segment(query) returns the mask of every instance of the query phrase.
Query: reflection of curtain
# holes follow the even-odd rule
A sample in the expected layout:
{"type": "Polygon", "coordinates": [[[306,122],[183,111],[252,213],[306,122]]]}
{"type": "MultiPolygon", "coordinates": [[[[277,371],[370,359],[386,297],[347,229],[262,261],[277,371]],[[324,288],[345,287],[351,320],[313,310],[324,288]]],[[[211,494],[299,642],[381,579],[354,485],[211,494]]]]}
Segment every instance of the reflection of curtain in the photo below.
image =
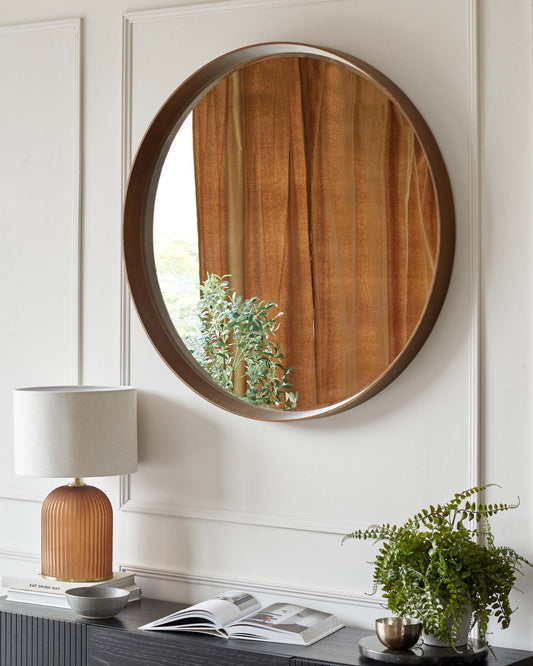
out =
{"type": "Polygon", "coordinates": [[[243,296],[277,302],[282,311],[281,342],[286,365],[295,367],[289,378],[300,394],[299,409],[334,403],[363,389],[383,372],[406,343],[422,311],[433,272],[437,243],[436,208],[428,165],[412,129],[396,106],[372,83],[337,65],[307,58],[277,58],[248,66],[226,77],[194,108],[193,121],[201,279],[208,273],[232,274],[232,288],[243,296]]]}

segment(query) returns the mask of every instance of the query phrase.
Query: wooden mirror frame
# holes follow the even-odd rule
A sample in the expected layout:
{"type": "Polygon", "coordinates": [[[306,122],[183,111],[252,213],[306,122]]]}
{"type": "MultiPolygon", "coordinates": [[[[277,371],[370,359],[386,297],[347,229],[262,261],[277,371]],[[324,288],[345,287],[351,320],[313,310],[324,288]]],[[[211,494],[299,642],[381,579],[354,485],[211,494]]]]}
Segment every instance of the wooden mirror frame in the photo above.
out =
{"type": "Polygon", "coordinates": [[[428,126],[414,105],[400,89],[379,71],[360,60],[340,51],[293,43],[266,43],[246,47],[228,53],[206,64],[175,90],[154,118],[139,147],[130,175],[124,206],[124,258],[132,296],[141,321],[154,346],[168,366],[194,391],[212,403],[228,411],[245,417],[267,421],[285,421],[309,419],[343,411],[362,403],[378,393],[397,377],[413,359],[427,338],[437,319],[447,291],[453,262],[455,239],[455,223],[452,193],[445,165],[437,144],[428,126]],[[283,56],[295,56],[316,58],[343,65],[372,83],[397,104],[411,124],[427,159],[435,191],[439,229],[439,238],[434,275],[424,309],[406,345],[385,371],[363,390],[337,403],[309,410],[284,411],[257,406],[244,401],[221,387],[200,367],[183,343],[169,317],[158,283],[153,252],[153,217],[155,197],[162,166],[172,142],[185,119],[200,99],[226,75],[253,62],[283,56]]]}

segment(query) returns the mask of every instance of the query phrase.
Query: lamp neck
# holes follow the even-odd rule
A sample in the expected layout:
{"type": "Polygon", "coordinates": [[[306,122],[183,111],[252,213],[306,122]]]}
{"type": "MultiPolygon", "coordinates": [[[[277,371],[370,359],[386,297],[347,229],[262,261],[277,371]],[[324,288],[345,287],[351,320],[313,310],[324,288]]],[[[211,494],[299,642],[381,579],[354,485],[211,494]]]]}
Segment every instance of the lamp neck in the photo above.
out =
{"type": "Polygon", "coordinates": [[[79,477],[75,477],[74,482],[70,483],[69,486],[72,487],[81,487],[86,485],[79,477]]]}

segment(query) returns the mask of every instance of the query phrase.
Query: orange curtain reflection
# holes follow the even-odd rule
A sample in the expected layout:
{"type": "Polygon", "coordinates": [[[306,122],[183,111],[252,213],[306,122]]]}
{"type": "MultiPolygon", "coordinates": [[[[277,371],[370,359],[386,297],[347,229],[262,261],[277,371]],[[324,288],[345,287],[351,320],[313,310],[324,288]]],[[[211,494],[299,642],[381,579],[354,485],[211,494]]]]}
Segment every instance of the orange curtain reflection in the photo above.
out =
{"type": "Polygon", "coordinates": [[[393,102],[373,84],[345,68],[319,60],[289,57],[273,59],[250,65],[225,78],[201,100],[192,114],[197,197],[201,281],[208,273],[231,274],[231,286],[239,295],[277,302],[284,314],[280,331],[286,366],[294,366],[290,379],[299,394],[299,410],[335,403],[365,388],[384,372],[409,338],[423,310],[432,278],[438,239],[434,192],[427,162],[411,126],[393,102]]]}

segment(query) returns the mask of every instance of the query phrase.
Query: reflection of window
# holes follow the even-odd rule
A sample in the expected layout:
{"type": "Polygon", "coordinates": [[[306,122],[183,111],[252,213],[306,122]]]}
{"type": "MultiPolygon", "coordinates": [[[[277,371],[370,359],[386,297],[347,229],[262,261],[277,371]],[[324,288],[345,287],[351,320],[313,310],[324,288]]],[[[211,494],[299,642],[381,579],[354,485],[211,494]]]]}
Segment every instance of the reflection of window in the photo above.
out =
{"type": "Polygon", "coordinates": [[[181,337],[190,336],[195,337],[198,333],[197,309],[199,294],[198,238],[193,156],[192,149],[192,117],[188,116],[170,148],[163,166],[157,189],[154,207],[154,256],[160,288],[171,319],[181,337]]]}

